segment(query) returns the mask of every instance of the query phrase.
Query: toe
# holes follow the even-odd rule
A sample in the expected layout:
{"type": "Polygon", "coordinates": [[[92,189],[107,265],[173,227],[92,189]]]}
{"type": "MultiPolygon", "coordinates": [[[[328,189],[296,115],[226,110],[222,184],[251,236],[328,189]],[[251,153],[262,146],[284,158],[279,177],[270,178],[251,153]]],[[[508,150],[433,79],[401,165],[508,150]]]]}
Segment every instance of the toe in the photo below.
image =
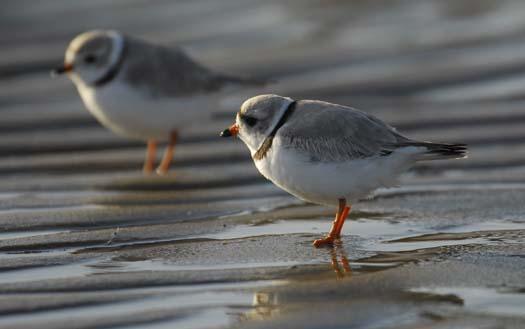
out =
{"type": "Polygon", "coordinates": [[[329,245],[330,246],[334,244],[334,237],[328,236],[326,237],[321,239],[317,239],[313,242],[313,246],[318,247],[329,245]]]}
{"type": "Polygon", "coordinates": [[[160,167],[156,170],[157,175],[162,176],[166,175],[168,172],[168,170],[160,167]]]}

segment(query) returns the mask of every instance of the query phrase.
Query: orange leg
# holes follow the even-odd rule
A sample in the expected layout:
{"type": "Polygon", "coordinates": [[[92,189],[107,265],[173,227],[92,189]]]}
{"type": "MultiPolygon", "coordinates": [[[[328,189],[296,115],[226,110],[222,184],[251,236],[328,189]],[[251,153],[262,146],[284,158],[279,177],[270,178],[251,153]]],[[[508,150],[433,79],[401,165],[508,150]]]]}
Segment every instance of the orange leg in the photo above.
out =
{"type": "Polygon", "coordinates": [[[337,222],[336,233],[335,231],[337,239],[338,238],[340,238],[342,229],[345,221],[351,209],[351,205],[349,205],[345,207],[341,215],[341,217],[338,223],[337,222]]]}
{"type": "Polygon", "coordinates": [[[143,173],[146,174],[151,174],[155,165],[156,152],[157,146],[157,142],[152,139],[147,141],[147,148],[144,165],[143,168],[143,173]]]}
{"type": "Polygon", "coordinates": [[[351,206],[346,206],[346,199],[339,199],[339,208],[334,221],[330,230],[328,234],[325,238],[315,240],[312,244],[316,247],[319,247],[323,245],[333,245],[334,241],[340,238],[340,234],[345,220],[350,210],[351,206]]]}
{"type": "Polygon", "coordinates": [[[170,138],[169,142],[167,146],[162,160],[161,163],[157,169],[157,174],[161,175],[165,175],[168,171],[173,158],[174,150],[178,135],[176,132],[172,132],[170,138]]]}

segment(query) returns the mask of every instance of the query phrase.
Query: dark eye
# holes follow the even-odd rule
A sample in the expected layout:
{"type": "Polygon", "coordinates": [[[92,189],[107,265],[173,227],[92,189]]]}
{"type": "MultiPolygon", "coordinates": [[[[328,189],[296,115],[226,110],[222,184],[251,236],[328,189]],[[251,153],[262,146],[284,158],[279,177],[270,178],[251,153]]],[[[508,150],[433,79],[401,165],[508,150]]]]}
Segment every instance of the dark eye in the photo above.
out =
{"type": "Polygon", "coordinates": [[[96,62],[97,58],[96,56],[92,54],[89,54],[84,57],[84,62],[90,64],[96,62]]]}
{"type": "Polygon", "coordinates": [[[247,116],[243,116],[242,118],[245,123],[249,126],[252,127],[256,125],[258,120],[256,118],[247,116]]]}

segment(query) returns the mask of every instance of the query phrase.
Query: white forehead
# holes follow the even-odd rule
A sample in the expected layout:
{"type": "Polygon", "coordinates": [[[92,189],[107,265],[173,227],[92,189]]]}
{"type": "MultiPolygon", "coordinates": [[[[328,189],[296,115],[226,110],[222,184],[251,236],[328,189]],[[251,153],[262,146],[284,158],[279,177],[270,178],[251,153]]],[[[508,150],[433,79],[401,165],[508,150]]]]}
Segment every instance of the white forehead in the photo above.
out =
{"type": "Polygon", "coordinates": [[[91,31],[85,32],[75,37],[70,43],[66,51],[65,58],[65,62],[72,62],[75,56],[81,47],[88,41],[102,37],[109,37],[114,40],[114,42],[122,38],[121,34],[119,32],[111,30],[93,30],[91,31]]]}

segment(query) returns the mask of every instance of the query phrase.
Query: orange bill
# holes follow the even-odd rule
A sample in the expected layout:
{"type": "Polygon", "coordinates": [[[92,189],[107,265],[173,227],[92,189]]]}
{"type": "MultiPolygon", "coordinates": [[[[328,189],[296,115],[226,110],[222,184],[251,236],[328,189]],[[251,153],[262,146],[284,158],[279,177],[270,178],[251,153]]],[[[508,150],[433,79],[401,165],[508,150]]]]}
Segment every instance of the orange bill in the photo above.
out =
{"type": "Polygon", "coordinates": [[[235,136],[237,135],[239,131],[239,127],[237,124],[233,124],[228,128],[221,132],[220,136],[223,137],[230,137],[235,136]]]}

